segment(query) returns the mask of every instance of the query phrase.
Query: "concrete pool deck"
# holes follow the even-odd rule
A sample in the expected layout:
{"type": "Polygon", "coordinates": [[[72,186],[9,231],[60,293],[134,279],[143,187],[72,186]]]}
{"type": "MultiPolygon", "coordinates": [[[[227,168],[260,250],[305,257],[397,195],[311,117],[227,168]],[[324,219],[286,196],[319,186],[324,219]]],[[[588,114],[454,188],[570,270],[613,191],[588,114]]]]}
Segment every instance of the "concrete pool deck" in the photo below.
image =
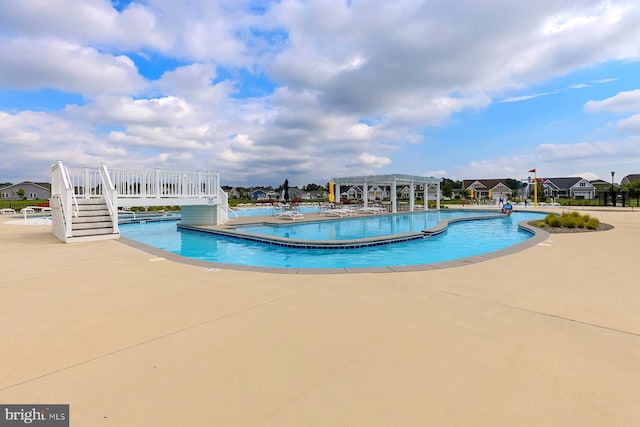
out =
{"type": "Polygon", "coordinates": [[[575,234],[554,234],[536,245],[515,254],[455,268],[395,273],[331,274],[284,274],[216,269],[174,262],[113,240],[63,245],[51,234],[50,226],[18,226],[0,221],[0,254],[2,258],[0,328],[0,403],[70,403],[71,425],[153,426],[331,426],[338,425],[361,426],[542,426],[636,426],[640,417],[640,290],[637,263],[640,241],[640,211],[582,211],[616,227],[611,231],[575,234]]]}

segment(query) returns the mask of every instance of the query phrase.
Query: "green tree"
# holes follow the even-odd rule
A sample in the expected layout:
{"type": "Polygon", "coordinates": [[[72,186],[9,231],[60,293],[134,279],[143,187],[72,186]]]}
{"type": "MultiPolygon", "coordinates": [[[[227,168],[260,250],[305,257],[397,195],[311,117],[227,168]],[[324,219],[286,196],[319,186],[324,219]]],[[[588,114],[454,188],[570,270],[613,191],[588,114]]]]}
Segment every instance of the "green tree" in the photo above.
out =
{"type": "Polygon", "coordinates": [[[302,187],[302,190],[308,192],[312,192],[319,191],[325,189],[322,186],[314,183],[310,183],[302,187]]]}
{"type": "Polygon", "coordinates": [[[516,191],[521,187],[521,185],[520,181],[511,178],[507,178],[506,180],[505,178],[505,185],[510,189],[516,191]]]}
{"type": "Polygon", "coordinates": [[[22,199],[26,198],[25,197],[25,193],[24,189],[21,188],[15,191],[16,195],[22,199]]]}
{"type": "Polygon", "coordinates": [[[450,180],[451,179],[444,178],[442,183],[441,186],[442,193],[444,197],[451,197],[453,190],[454,181],[450,180]]]}
{"type": "Polygon", "coordinates": [[[629,198],[629,203],[631,203],[630,199],[635,198],[636,200],[636,206],[640,206],[640,181],[635,181],[625,185],[622,188],[623,192],[624,191],[628,194],[629,198]]]}

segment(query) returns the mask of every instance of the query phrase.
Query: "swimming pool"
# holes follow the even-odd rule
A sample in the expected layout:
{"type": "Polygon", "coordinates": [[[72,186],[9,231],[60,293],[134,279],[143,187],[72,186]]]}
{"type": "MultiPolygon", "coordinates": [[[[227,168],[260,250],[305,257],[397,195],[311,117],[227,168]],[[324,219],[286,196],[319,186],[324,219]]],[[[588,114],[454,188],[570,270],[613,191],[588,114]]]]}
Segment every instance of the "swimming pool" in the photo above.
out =
{"type": "Polygon", "coordinates": [[[292,248],[187,230],[178,230],[174,221],[140,224],[123,224],[120,228],[122,236],[181,256],[228,266],[261,267],[289,271],[293,269],[314,270],[336,269],[354,271],[359,269],[386,268],[401,270],[405,267],[429,265],[487,254],[529,241],[533,234],[518,228],[518,222],[544,218],[544,213],[516,212],[511,216],[492,219],[451,223],[445,232],[431,237],[384,245],[358,248],[319,249],[292,248]]]}
{"type": "Polygon", "coordinates": [[[313,240],[351,240],[371,238],[390,235],[419,232],[434,227],[441,221],[456,218],[488,216],[496,215],[496,212],[484,211],[438,211],[432,210],[411,213],[357,217],[311,222],[306,222],[287,224],[256,224],[235,226],[234,229],[243,232],[286,238],[312,241],[313,240]]]}

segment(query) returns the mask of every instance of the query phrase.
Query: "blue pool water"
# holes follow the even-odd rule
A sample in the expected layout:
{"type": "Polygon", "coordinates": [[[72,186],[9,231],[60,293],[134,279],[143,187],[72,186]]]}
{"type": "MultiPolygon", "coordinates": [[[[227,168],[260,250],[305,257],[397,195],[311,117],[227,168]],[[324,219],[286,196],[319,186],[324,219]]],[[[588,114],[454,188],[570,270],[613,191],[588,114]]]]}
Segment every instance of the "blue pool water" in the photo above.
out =
{"type": "Polygon", "coordinates": [[[422,231],[434,227],[442,220],[462,217],[495,215],[497,212],[477,211],[426,211],[409,214],[387,215],[347,218],[317,222],[295,223],[286,225],[260,224],[235,227],[238,231],[287,238],[303,240],[344,240],[359,239],[422,231]]]}
{"type": "MultiPolygon", "coordinates": [[[[178,230],[174,221],[152,222],[141,224],[124,224],[119,228],[123,236],[176,254],[196,259],[226,264],[283,268],[351,268],[397,266],[405,266],[443,262],[482,254],[506,248],[526,240],[531,237],[530,233],[518,229],[517,222],[543,218],[544,214],[525,212],[516,212],[509,217],[452,223],[444,233],[428,238],[370,247],[347,249],[308,249],[283,247],[187,230],[178,230]]],[[[360,220],[368,218],[375,219],[380,217],[367,217],[360,220]]]]}

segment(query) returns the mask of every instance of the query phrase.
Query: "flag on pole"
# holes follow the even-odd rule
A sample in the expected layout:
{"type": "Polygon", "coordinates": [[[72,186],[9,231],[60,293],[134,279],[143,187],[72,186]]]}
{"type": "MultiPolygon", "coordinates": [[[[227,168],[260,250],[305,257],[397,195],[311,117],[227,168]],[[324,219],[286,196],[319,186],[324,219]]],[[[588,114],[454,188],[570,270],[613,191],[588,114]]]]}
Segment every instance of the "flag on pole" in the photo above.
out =
{"type": "Polygon", "coordinates": [[[527,172],[533,173],[536,173],[536,169],[532,169],[527,172]]]}

